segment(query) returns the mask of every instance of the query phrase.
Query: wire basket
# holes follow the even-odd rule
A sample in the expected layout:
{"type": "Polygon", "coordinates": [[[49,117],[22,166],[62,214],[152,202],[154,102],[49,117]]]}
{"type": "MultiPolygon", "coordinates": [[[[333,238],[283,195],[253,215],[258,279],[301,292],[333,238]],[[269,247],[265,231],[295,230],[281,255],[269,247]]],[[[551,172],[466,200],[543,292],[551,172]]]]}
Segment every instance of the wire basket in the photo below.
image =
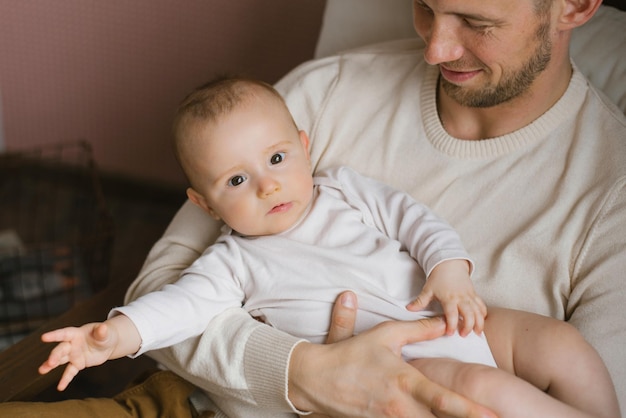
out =
{"type": "Polygon", "coordinates": [[[0,350],[6,348],[37,328],[49,318],[59,315],[105,286],[108,281],[113,241],[113,222],[105,203],[89,144],[84,142],[43,146],[29,151],[0,154],[0,350]]]}

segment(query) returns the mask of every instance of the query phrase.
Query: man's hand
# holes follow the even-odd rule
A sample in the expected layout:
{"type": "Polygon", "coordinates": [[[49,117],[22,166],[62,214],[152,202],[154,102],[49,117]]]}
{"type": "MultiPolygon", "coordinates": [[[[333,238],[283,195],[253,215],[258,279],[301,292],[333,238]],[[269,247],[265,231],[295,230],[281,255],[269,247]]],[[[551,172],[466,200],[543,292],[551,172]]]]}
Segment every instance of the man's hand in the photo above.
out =
{"type": "Polygon", "coordinates": [[[435,417],[432,411],[454,417],[496,417],[490,411],[431,381],[401,358],[401,348],[407,344],[432,339],[444,335],[446,327],[444,321],[439,318],[407,322],[386,322],[352,338],[357,302],[354,293],[347,292],[340,295],[333,311],[332,322],[327,345],[301,343],[294,349],[289,367],[289,398],[299,410],[312,411],[337,418],[346,417],[435,417]]]}

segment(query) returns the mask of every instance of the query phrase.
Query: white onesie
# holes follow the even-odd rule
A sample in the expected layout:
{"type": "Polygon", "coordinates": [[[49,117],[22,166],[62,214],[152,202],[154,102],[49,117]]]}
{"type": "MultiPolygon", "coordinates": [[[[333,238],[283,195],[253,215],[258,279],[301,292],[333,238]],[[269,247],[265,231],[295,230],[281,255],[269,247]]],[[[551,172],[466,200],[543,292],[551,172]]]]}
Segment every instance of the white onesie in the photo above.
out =
{"type": "MultiPolygon", "coordinates": [[[[281,234],[257,237],[244,237],[225,227],[219,239],[183,273],[179,281],[112,311],[125,314],[135,323],[142,337],[142,346],[137,354],[171,345],[202,333],[211,319],[228,308],[243,306],[250,314],[281,330],[316,343],[324,343],[329,326],[332,307],[339,293],[350,289],[357,294],[359,311],[357,315],[356,333],[361,332],[387,320],[413,320],[440,314],[440,309],[412,313],[405,308],[420,292],[429,273],[440,262],[451,259],[469,259],[456,232],[427,208],[406,194],[343,167],[321,173],[315,177],[314,195],[308,211],[296,225],[281,234]]],[[[464,338],[457,334],[406,346],[403,351],[405,359],[443,357],[496,366],[485,338],[472,333],[464,338]]]]}

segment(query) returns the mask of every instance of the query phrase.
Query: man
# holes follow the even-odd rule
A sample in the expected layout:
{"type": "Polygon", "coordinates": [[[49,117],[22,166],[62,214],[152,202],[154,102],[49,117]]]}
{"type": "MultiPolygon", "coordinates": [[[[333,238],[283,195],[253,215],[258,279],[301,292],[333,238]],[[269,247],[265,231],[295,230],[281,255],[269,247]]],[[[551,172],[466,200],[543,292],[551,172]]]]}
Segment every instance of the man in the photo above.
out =
{"type": "MultiPolygon", "coordinates": [[[[600,6],[601,0],[522,0],[511,3],[497,0],[417,0],[413,2],[415,31],[426,42],[398,42],[305,64],[277,84],[300,128],[309,132],[312,141],[310,153],[316,169],[343,164],[411,193],[454,226],[476,262],[475,287],[488,304],[537,312],[573,323],[600,353],[612,375],[623,410],[626,404],[626,360],[620,351],[626,343],[626,329],[621,308],[626,302],[626,289],[622,280],[626,266],[626,127],[625,116],[593,89],[571,63],[568,50],[571,30],[585,23],[600,6]]],[[[273,416],[295,410],[316,412],[336,417],[425,417],[442,410],[453,416],[484,416],[487,411],[440,389],[398,357],[401,345],[443,333],[438,323],[391,323],[334,344],[316,345],[302,342],[258,322],[236,308],[216,317],[202,337],[151,355],[185,379],[210,392],[220,416],[273,416]],[[249,408],[236,410],[228,400],[234,398],[248,402],[249,408]]],[[[202,213],[186,203],[152,251],[143,270],[126,297],[131,300],[177,279],[177,275],[214,239],[220,226],[212,223],[202,213]]],[[[339,299],[331,341],[341,340],[350,335],[357,302],[349,292],[339,299]]]]}

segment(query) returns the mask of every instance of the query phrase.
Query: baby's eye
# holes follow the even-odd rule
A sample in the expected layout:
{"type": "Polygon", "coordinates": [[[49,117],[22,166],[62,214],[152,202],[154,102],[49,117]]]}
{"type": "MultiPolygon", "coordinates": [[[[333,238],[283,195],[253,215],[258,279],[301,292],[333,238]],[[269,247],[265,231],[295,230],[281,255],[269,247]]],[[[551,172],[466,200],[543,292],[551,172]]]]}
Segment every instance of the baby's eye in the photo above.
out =
{"type": "Polygon", "coordinates": [[[270,163],[273,165],[281,163],[284,159],[285,158],[285,154],[284,152],[280,152],[275,154],[270,158],[270,163]]]}
{"type": "Polygon", "coordinates": [[[236,175],[229,179],[228,184],[231,186],[238,186],[244,182],[246,181],[246,177],[242,175],[236,175]]]}

